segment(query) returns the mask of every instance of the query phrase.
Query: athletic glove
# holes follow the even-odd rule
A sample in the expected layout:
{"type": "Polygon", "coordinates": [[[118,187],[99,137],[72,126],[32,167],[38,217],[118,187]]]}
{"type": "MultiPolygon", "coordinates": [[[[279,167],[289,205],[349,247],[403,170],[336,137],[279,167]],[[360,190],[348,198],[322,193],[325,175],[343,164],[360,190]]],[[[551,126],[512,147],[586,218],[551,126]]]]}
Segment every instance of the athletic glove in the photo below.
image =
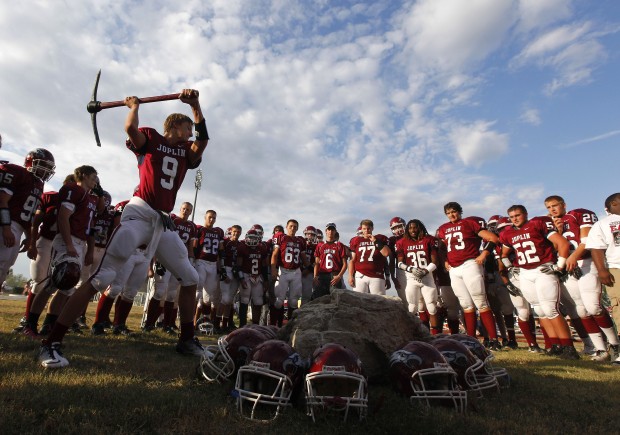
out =
{"type": "Polygon", "coordinates": [[[219,273],[220,277],[220,281],[224,281],[228,278],[226,270],[224,267],[221,267],[219,273]]]}
{"type": "Polygon", "coordinates": [[[506,285],[506,287],[508,291],[510,294],[511,295],[515,297],[519,297],[523,295],[522,294],[521,290],[517,287],[511,282],[509,281],[506,285]]]}
{"type": "Polygon", "coordinates": [[[104,195],[104,191],[99,182],[97,182],[95,186],[91,189],[94,194],[99,197],[103,196],[104,195]]]}
{"type": "Polygon", "coordinates": [[[155,273],[160,276],[164,276],[166,272],[166,268],[161,264],[162,263],[156,262],[154,266],[155,273]]]}
{"type": "Polygon", "coordinates": [[[583,275],[582,269],[578,266],[576,266],[573,270],[568,273],[568,274],[572,276],[576,279],[579,280],[583,275]]]}
{"type": "Polygon", "coordinates": [[[520,271],[520,269],[521,268],[512,266],[512,267],[507,268],[507,272],[508,278],[509,280],[518,279],[519,279],[520,271]]]}

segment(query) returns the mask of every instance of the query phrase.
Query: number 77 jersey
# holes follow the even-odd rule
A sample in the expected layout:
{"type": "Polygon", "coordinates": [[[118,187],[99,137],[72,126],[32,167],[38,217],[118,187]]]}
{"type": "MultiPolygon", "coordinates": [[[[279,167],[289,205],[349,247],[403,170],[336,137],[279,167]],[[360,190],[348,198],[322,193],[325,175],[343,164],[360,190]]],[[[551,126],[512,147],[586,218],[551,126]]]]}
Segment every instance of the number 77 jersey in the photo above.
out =
{"type": "Polygon", "coordinates": [[[515,252],[517,257],[515,265],[525,269],[533,269],[545,263],[555,262],[556,256],[552,242],[548,240],[548,236],[556,233],[550,218],[546,217],[537,217],[528,221],[520,228],[510,226],[500,233],[500,242],[505,246],[512,248],[515,252]],[[547,225],[551,221],[551,226],[547,225]]]}

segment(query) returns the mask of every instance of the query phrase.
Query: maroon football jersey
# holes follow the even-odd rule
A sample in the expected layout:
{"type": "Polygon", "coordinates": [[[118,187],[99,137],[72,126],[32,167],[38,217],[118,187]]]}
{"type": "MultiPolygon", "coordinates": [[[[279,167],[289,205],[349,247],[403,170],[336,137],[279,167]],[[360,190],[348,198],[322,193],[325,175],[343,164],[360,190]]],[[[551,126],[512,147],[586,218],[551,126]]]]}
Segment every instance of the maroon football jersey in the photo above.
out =
{"type": "Polygon", "coordinates": [[[416,241],[410,240],[404,237],[399,240],[395,245],[397,258],[402,256],[406,265],[418,268],[425,268],[432,261],[431,258],[432,253],[437,251],[437,243],[435,238],[427,235],[420,240],[416,241]]]}
{"type": "MultiPolygon", "coordinates": [[[[597,215],[592,211],[584,209],[575,209],[565,214],[561,219],[563,223],[563,228],[562,235],[571,243],[571,251],[576,250],[581,242],[581,228],[590,228],[598,219],[597,215]]],[[[590,251],[586,250],[581,258],[590,258],[590,251]]]]}
{"type": "Polygon", "coordinates": [[[10,212],[11,220],[17,222],[23,228],[25,232],[29,233],[32,220],[39,205],[43,190],[44,183],[38,179],[24,167],[8,163],[0,164],[0,189],[11,195],[8,206],[10,212]]]}
{"type": "MultiPolygon", "coordinates": [[[[376,248],[374,242],[360,236],[355,236],[350,243],[350,248],[355,254],[355,258],[354,265],[355,271],[367,276],[375,278],[385,278],[384,271],[386,263],[386,259],[376,248]]],[[[385,244],[387,244],[388,240],[386,236],[380,234],[376,234],[375,238],[385,244]]]]}
{"type": "Polygon", "coordinates": [[[466,218],[453,223],[448,222],[440,226],[437,232],[437,236],[444,241],[447,247],[447,261],[451,267],[458,267],[466,261],[477,257],[480,253],[480,249],[482,240],[477,234],[484,229],[476,219],[466,218]]]}
{"type": "Polygon", "coordinates": [[[59,207],[63,207],[64,204],[69,204],[73,206],[73,211],[69,219],[71,235],[76,237],[82,240],[86,240],[90,234],[91,229],[94,217],[97,213],[96,209],[98,201],[98,197],[89,193],[82,187],[75,183],[67,183],[60,188],[59,195],[59,207]]]}
{"type": "Polygon", "coordinates": [[[318,244],[313,255],[314,257],[319,259],[319,264],[318,273],[328,273],[330,272],[337,273],[341,271],[343,264],[346,259],[347,255],[345,246],[338,241],[336,242],[323,242],[318,244]]]}
{"type": "Polygon", "coordinates": [[[238,256],[242,258],[242,270],[245,274],[253,276],[261,275],[264,265],[268,264],[269,254],[267,246],[263,243],[260,243],[253,247],[248,246],[245,241],[241,241],[238,247],[238,256]]]}
{"type": "Polygon", "coordinates": [[[129,200],[124,200],[126,201],[122,201],[116,204],[114,208],[114,215],[116,216],[121,216],[124,209],[124,208],[129,202],[129,200]]]}
{"type": "Polygon", "coordinates": [[[291,237],[282,233],[277,233],[274,237],[274,246],[279,247],[279,265],[284,268],[293,270],[298,268],[302,265],[301,253],[305,251],[306,247],[306,243],[304,237],[295,236],[291,237]]]}
{"type": "Polygon", "coordinates": [[[196,258],[207,261],[217,261],[218,259],[219,246],[224,241],[224,231],[218,227],[209,228],[201,227],[198,236],[200,250],[196,258]]]}
{"type": "Polygon", "coordinates": [[[520,228],[512,226],[507,228],[500,233],[500,242],[505,246],[511,247],[516,253],[516,260],[512,263],[516,266],[526,269],[533,269],[545,263],[554,262],[556,259],[553,243],[548,240],[548,236],[557,232],[550,229],[547,223],[552,221],[547,217],[540,217],[540,218],[529,220],[520,228]]]}
{"type": "Polygon", "coordinates": [[[40,209],[44,216],[39,230],[39,235],[49,240],[53,240],[53,239],[57,233],[57,218],[58,196],[58,192],[52,191],[48,192],[43,192],[41,200],[40,209]]]}
{"type": "Polygon", "coordinates": [[[403,235],[399,236],[391,235],[388,240],[388,245],[392,253],[395,253],[396,251],[396,243],[404,237],[403,235]]]}
{"type": "Polygon", "coordinates": [[[146,137],[146,144],[138,151],[128,139],[126,146],[135,153],[138,159],[140,183],[134,195],[140,197],[153,208],[169,213],[173,209],[178,191],[182,184],[188,169],[194,168],[189,161],[189,156],[192,142],[185,142],[175,145],[170,145],[167,139],[152,128],[146,127],[138,128],[146,137]]]}
{"type": "Polygon", "coordinates": [[[171,217],[175,226],[176,226],[176,231],[183,242],[186,246],[192,240],[196,239],[197,230],[195,225],[192,221],[188,220],[184,220],[180,217],[173,214],[172,213],[171,217]]]}
{"type": "Polygon", "coordinates": [[[316,244],[310,243],[306,240],[306,247],[304,252],[310,266],[313,266],[315,261],[314,253],[317,246],[316,244]]]}
{"type": "Polygon", "coordinates": [[[105,209],[102,213],[96,215],[94,221],[93,227],[95,232],[95,247],[103,248],[107,246],[108,239],[112,232],[114,220],[114,211],[109,209],[105,209]]]}
{"type": "Polygon", "coordinates": [[[238,246],[241,242],[238,240],[234,241],[231,239],[226,239],[223,241],[224,261],[224,265],[230,267],[237,265],[237,252],[238,246]]]}

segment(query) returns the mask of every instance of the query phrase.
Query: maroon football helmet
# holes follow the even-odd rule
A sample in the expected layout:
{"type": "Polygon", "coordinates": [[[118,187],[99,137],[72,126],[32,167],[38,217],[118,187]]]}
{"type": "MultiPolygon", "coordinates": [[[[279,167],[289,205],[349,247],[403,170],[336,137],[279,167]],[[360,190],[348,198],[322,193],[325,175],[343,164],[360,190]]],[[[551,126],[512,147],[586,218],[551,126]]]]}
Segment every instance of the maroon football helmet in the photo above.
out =
{"type": "Polygon", "coordinates": [[[263,227],[259,224],[255,224],[249,229],[256,231],[256,233],[259,235],[261,242],[263,237],[264,231],[263,227]]]}
{"type": "Polygon", "coordinates": [[[428,407],[435,404],[452,406],[460,412],[463,412],[467,404],[467,394],[459,388],[456,373],[437,349],[428,343],[417,341],[412,341],[393,353],[389,362],[389,370],[391,381],[398,392],[410,398],[411,401],[418,400],[425,402],[428,407]]]}
{"type": "Polygon", "coordinates": [[[299,393],[307,364],[292,346],[281,340],[273,339],[257,345],[248,356],[247,363],[240,368],[237,375],[235,388],[238,395],[237,402],[239,411],[242,416],[260,420],[273,419],[283,412],[285,407],[290,406],[291,398],[299,393]],[[250,410],[246,411],[245,405],[249,405],[250,410]]]}
{"type": "Polygon", "coordinates": [[[499,232],[504,228],[512,225],[512,223],[508,217],[502,217],[498,220],[497,227],[497,231],[499,232]]]}
{"type": "Polygon", "coordinates": [[[497,227],[499,220],[503,217],[499,215],[493,215],[487,220],[487,224],[488,230],[493,232],[496,233],[497,231],[497,227]]]}
{"type": "Polygon", "coordinates": [[[46,182],[52,178],[55,172],[55,161],[53,155],[47,150],[43,148],[38,148],[31,151],[26,155],[24,165],[25,168],[41,181],[46,182]]]}
{"type": "Polygon", "coordinates": [[[406,224],[405,220],[400,217],[395,217],[390,220],[390,228],[393,235],[398,237],[404,235],[405,231],[405,224],[406,224]]]}
{"type": "Polygon", "coordinates": [[[264,334],[256,330],[249,328],[239,328],[225,336],[219,337],[217,345],[207,346],[205,355],[201,357],[201,361],[200,365],[201,371],[206,380],[210,382],[220,382],[225,379],[233,377],[238,369],[245,363],[250,352],[259,344],[267,340],[264,334]]]}
{"type": "Polygon", "coordinates": [[[476,357],[464,344],[456,340],[449,338],[431,340],[431,343],[443,356],[457,374],[457,379],[460,386],[463,390],[472,390],[477,392],[480,397],[483,389],[492,389],[499,390],[498,382],[495,377],[486,373],[483,366],[483,362],[476,357]]]}
{"type": "Polygon", "coordinates": [[[317,243],[323,242],[324,238],[324,235],[322,230],[318,229],[316,229],[317,236],[316,237],[317,243]]]}
{"type": "Polygon", "coordinates": [[[303,232],[305,238],[307,242],[312,244],[316,244],[317,240],[317,231],[315,227],[313,226],[306,226],[303,232]]]}
{"type": "Polygon", "coordinates": [[[81,273],[81,266],[76,257],[63,256],[60,260],[52,265],[51,284],[57,289],[61,291],[66,291],[72,289],[79,281],[81,273]]]}
{"type": "Polygon", "coordinates": [[[367,381],[360,358],[354,351],[339,344],[329,343],[317,348],[313,354],[309,372],[306,377],[306,392],[307,412],[314,420],[319,413],[327,411],[343,412],[346,421],[350,410],[356,411],[360,420],[364,419],[367,413],[368,397],[367,381]]]}
{"type": "Polygon", "coordinates": [[[268,340],[275,339],[277,338],[277,329],[274,329],[269,326],[271,325],[261,325],[250,323],[252,324],[247,324],[243,327],[245,328],[249,328],[257,331],[264,335],[268,340]]]}
{"type": "Polygon", "coordinates": [[[455,334],[450,336],[451,339],[459,341],[463,344],[479,359],[483,362],[484,374],[493,375],[501,386],[509,386],[510,378],[505,368],[494,368],[492,362],[495,356],[483,346],[477,338],[463,334],[455,334]]]}
{"type": "Polygon", "coordinates": [[[258,233],[258,231],[254,229],[249,229],[251,230],[248,230],[245,237],[245,241],[246,245],[250,247],[254,247],[258,245],[262,239],[262,238],[258,233]]]}

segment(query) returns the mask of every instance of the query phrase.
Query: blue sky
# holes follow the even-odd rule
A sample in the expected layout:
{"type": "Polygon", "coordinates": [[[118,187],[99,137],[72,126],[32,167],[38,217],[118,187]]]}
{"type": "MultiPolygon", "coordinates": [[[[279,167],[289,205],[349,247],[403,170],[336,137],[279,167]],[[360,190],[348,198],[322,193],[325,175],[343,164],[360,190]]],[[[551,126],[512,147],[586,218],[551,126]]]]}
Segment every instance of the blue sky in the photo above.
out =
{"type": "MultiPolygon", "coordinates": [[[[376,232],[389,233],[388,224],[391,217],[420,218],[432,232],[444,221],[442,205],[449,201],[459,201],[467,214],[488,217],[520,202],[534,214],[544,213],[543,199],[552,193],[564,196],[570,208],[589,208],[602,215],[604,197],[618,190],[616,162],[620,137],[618,100],[620,5],[617,1],[504,0],[336,1],[105,1],[25,1],[0,4],[0,128],[3,139],[2,158],[21,163],[29,149],[44,146],[56,155],[57,174],[46,188],[57,189],[64,176],[82,163],[94,165],[115,202],[127,199],[138,180],[134,159],[124,148],[124,108],[108,109],[97,116],[103,148],[96,148],[86,107],[98,68],[102,69],[98,100],[119,100],[128,95],[147,96],[174,93],[186,87],[198,88],[212,139],[201,167],[205,174],[195,217],[199,224],[207,208],[217,209],[219,226],[262,224],[266,229],[294,217],[304,226],[335,221],[347,242],[363,218],[374,219],[376,232]]],[[[169,112],[190,112],[178,101],[144,105],[140,114],[141,124],[159,128],[169,112]]],[[[194,199],[194,172],[189,172],[177,202],[194,199]]],[[[27,275],[27,261],[20,257],[15,271],[27,275]]]]}

